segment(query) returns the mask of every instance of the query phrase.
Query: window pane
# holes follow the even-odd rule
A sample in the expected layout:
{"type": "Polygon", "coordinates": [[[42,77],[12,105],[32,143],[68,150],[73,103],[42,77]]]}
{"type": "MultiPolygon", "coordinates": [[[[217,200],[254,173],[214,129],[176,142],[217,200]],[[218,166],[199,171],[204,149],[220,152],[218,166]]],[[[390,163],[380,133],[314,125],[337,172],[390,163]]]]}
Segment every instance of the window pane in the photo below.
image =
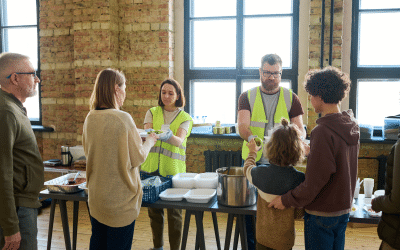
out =
{"type": "Polygon", "coordinates": [[[2,0],[3,7],[3,11],[1,15],[2,17],[2,26],[30,25],[37,25],[37,19],[36,10],[37,8],[35,0],[2,0]]]}
{"type": "Polygon", "coordinates": [[[244,14],[246,15],[267,14],[287,14],[292,13],[292,0],[278,0],[280,1],[272,0],[245,0],[244,3],[244,14]]]}
{"type": "Polygon", "coordinates": [[[236,83],[233,81],[193,81],[193,105],[194,103],[193,109],[194,113],[193,116],[207,116],[206,122],[214,123],[218,120],[225,124],[231,124],[236,123],[235,119],[236,113],[236,83]]]}
{"type": "Polygon", "coordinates": [[[236,0],[193,0],[193,9],[192,13],[193,17],[203,17],[224,16],[236,16],[236,12],[237,4],[236,0]]]}
{"type": "Polygon", "coordinates": [[[384,117],[392,115],[396,115],[400,113],[400,80],[381,80],[362,80],[358,81],[357,90],[357,119],[360,124],[368,124],[376,126],[384,126],[384,117]]]}
{"type": "MultiPolygon", "coordinates": [[[[250,89],[261,85],[261,84],[260,80],[244,80],[242,84],[242,92],[246,91],[250,89]]],[[[282,80],[280,84],[281,87],[284,87],[288,89],[291,89],[291,82],[288,80],[282,80]]]]}
{"type": "Polygon", "coordinates": [[[385,9],[396,8],[400,8],[400,1],[398,0],[378,0],[380,1],[374,0],[360,0],[360,9],[385,9]]]}
{"type": "Polygon", "coordinates": [[[200,67],[213,68],[232,68],[236,66],[236,21],[233,19],[231,20],[196,21],[193,21],[193,63],[192,67],[196,68],[200,67]]]}
{"type": "Polygon", "coordinates": [[[400,12],[396,13],[360,13],[360,20],[359,59],[358,66],[389,66],[400,65],[400,48],[399,43],[400,37],[399,32],[394,32],[393,25],[400,23],[400,12]]]}
{"type": "Polygon", "coordinates": [[[244,23],[244,49],[243,64],[245,68],[259,68],[261,59],[265,54],[274,53],[278,54],[282,58],[283,68],[291,68],[292,53],[292,17],[277,17],[273,18],[245,18],[244,23]]]}
{"type": "Polygon", "coordinates": [[[13,52],[18,53],[29,56],[33,65],[37,70],[38,66],[38,56],[37,51],[38,53],[37,28],[13,28],[9,29],[3,29],[3,51],[8,52],[13,52]]]}
{"type": "MultiPolygon", "coordinates": [[[[29,56],[32,63],[35,69],[38,69],[38,57],[37,50],[38,46],[37,37],[37,28],[13,28],[11,29],[3,29],[3,51],[7,52],[11,52],[18,53],[29,56]],[[29,42],[25,41],[29,40],[29,42]]],[[[35,96],[27,99],[23,106],[27,108],[28,117],[32,120],[39,120],[39,94],[35,96]]],[[[38,88],[36,92],[38,93],[38,88]]]]}

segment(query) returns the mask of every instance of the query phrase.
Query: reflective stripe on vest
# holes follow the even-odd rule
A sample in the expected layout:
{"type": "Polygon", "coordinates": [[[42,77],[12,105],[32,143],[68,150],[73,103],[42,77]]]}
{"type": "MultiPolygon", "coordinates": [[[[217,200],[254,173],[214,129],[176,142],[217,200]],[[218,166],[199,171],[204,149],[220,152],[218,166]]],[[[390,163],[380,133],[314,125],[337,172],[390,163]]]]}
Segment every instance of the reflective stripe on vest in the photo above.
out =
{"type": "Polygon", "coordinates": [[[160,147],[157,147],[155,146],[151,148],[150,152],[153,153],[159,153],[163,155],[172,159],[180,160],[181,161],[185,161],[186,159],[186,155],[181,155],[177,153],[174,153],[164,148],[160,147]]]}
{"type": "MultiPolygon", "coordinates": [[[[251,112],[250,125],[249,129],[251,130],[253,135],[257,135],[258,137],[263,139],[264,137],[265,130],[269,122],[266,116],[260,88],[261,87],[257,87],[252,89],[248,90],[248,96],[251,112]]],[[[282,87],[280,87],[280,92],[278,101],[274,117],[274,124],[280,124],[281,118],[285,118],[289,120],[289,113],[291,108],[292,102],[292,91],[282,87]]],[[[247,158],[249,151],[247,143],[244,139],[242,147],[242,158],[245,159],[247,158]]],[[[262,154],[262,150],[257,152],[256,161],[260,160],[262,154]]]]}
{"type": "MultiPolygon", "coordinates": [[[[192,127],[192,120],[189,114],[181,110],[179,113],[171,123],[170,128],[174,135],[176,135],[178,130],[181,123],[190,120],[190,125],[185,139],[179,147],[177,147],[169,143],[158,140],[154,146],[151,150],[146,160],[141,167],[142,170],[148,172],[153,172],[159,170],[160,175],[165,176],[170,175],[174,175],[178,173],[186,172],[186,166],[185,162],[186,158],[186,148],[187,138],[190,134],[192,127]]],[[[158,106],[150,109],[153,116],[153,129],[160,130],[162,125],[164,124],[163,109],[158,106]]]]}

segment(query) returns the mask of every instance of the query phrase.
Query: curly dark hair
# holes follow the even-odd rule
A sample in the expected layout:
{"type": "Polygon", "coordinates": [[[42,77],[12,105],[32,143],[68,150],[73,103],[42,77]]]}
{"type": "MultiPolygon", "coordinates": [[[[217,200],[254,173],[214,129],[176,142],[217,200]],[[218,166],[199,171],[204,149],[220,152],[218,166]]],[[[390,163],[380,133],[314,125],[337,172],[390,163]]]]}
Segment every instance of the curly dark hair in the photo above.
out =
{"type": "Polygon", "coordinates": [[[293,124],[289,124],[287,119],[283,118],[281,121],[281,125],[274,129],[274,131],[270,139],[264,148],[264,155],[266,155],[270,163],[280,166],[291,166],[303,160],[304,156],[304,148],[301,141],[300,134],[299,130],[293,124]]]}
{"type": "Polygon", "coordinates": [[[346,96],[350,89],[351,82],[349,76],[345,73],[334,67],[329,66],[322,69],[312,70],[306,74],[304,83],[306,91],[311,95],[320,97],[325,103],[336,104],[338,103],[346,96]]]}

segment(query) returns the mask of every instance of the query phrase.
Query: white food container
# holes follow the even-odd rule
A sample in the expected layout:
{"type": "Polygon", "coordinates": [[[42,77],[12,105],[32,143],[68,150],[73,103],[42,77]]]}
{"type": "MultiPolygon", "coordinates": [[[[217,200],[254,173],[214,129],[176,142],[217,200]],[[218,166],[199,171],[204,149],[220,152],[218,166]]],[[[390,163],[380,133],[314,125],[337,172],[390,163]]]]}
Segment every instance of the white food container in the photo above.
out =
{"type": "Polygon", "coordinates": [[[172,177],[172,187],[175,188],[181,188],[190,189],[194,188],[195,184],[194,178],[199,174],[196,173],[179,173],[172,177]]]}
{"type": "Polygon", "coordinates": [[[205,173],[201,173],[197,175],[194,177],[195,183],[195,188],[212,189],[216,189],[218,185],[218,173],[214,172],[207,172],[205,173]]]}
{"type": "Polygon", "coordinates": [[[186,202],[197,203],[208,203],[216,194],[216,189],[192,189],[184,195],[184,198],[188,201],[186,202]]]}
{"type": "Polygon", "coordinates": [[[176,188],[169,188],[164,191],[159,195],[160,199],[168,201],[181,201],[184,197],[184,195],[190,191],[190,189],[176,188]]]}

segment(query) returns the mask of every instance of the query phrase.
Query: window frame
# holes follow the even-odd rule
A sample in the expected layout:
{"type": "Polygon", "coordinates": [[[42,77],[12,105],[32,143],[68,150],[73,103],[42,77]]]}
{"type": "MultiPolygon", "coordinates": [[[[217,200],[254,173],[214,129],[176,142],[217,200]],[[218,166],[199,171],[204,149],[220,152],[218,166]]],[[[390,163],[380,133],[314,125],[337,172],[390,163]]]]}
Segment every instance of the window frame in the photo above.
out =
{"type": "MultiPolygon", "coordinates": [[[[40,31],[39,27],[40,15],[40,0],[36,0],[36,15],[37,19],[36,21],[36,25],[21,25],[3,26],[2,18],[3,12],[4,14],[5,2],[1,0],[0,1],[0,47],[0,53],[7,52],[9,51],[3,51],[3,41],[5,41],[4,36],[3,38],[4,33],[3,30],[5,29],[16,28],[35,28],[36,26],[37,32],[37,39],[38,43],[37,50],[38,60],[37,71],[37,75],[40,80],[40,72],[41,74],[40,65],[40,34],[39,36],[40,31]]],[[[31,98],[38,98],[39,104],[39,119],[33,119],[29,118],[31,122],[31,125],[42,125],[42,121],[41,88],[41,83],[42,82],[38,83],[38,92],[37,96],[31,98]]]]}
{"type": "MultiPolygon", "coordinates": [[[[191,69],[190,64],[192,48],[192,44],[190,21],[196,19],[201,21],[201,18],[190,18],[192,0],[185,0],[184,5],[184,93],[188,105],[185,106],[185,111],[192,115],[193,111],[193,93],[191,81],[196,80],[231,80],[236,82],[236,100],[238,100],[241,93],[242,80],[260,80],[259,67],[253,69],[243,68],[243,61],[241,60],[243,55],[243,46],[244,42],[243,35],[243,22],[244,18],[243,11],[243,0],[237,0],[237,12],[236,19],[237,31],[236,35],[237,39],[236,50],[236,68],[230,69],[191,69]]],[[[299,22],[300,0],[293,0],[293,14],[289,15],[293,17],[292,22],[292,57],[291,68],[283,68],[281,79],[290,81],[293,92],[298,93],[298,77],[299,71],[298,67],[299,53],[299,22]]],[[[246,15],[246,17],[257,16],[289,16],[288,14],[281,14],[279,15],[273,14],[267,15],[246,15]]],[[[237,110],[237,101],[235,104],[235,110],[237,110]]],[[[235,115],[235,120],[237,120],[237,111],[235,115]]]]}
{"type": "Polygon", "coordinates": [[[389,80],[400,79],[400,65],[395,67],[391,66],[358,66],[359,47],[359,34],[360,30],[359,27],[360,13],[374,12],[387,13],[400,10],[400,8],[392,9],[372,9],[360,10],[360,0],[355,0],[357,1],[352,1],[352,24],[351,45],[350,68],[350,77],[352,84],[349,96],[349,108],[353,110],[357,119],[358,112],[357,101],[357,96],[358,80],[389,80]]]}

